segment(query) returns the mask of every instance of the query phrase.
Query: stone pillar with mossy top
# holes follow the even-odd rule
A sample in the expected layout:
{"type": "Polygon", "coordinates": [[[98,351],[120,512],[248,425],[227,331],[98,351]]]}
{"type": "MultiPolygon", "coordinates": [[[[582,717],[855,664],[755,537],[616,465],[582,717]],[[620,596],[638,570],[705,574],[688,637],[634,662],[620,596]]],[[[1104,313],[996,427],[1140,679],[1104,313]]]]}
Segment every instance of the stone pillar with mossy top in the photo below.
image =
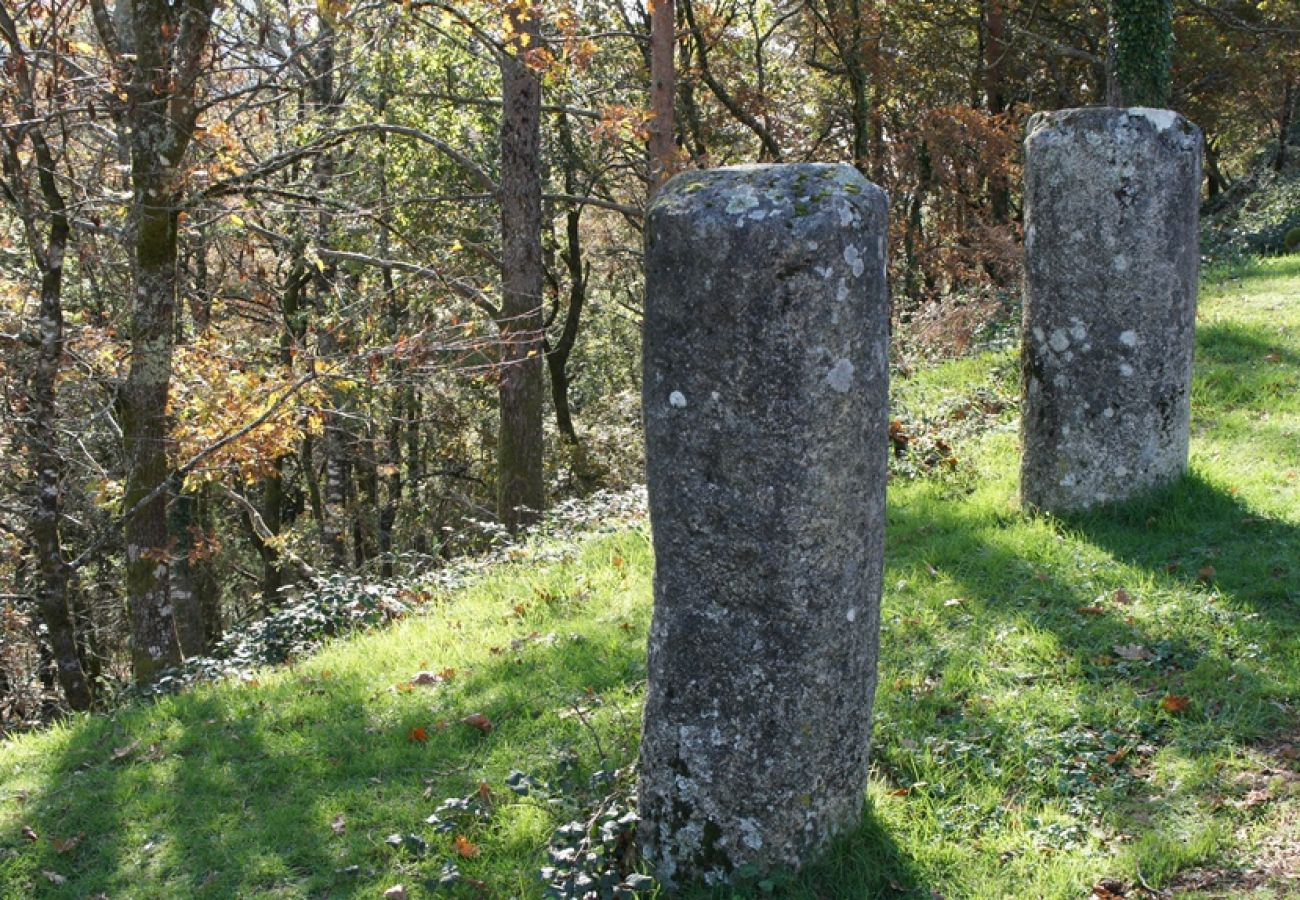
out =
{"type": "Polygon", "coordinates": [[[1065,514],[1123,500],[1178,478],[1188,463],[1191,377],[1199,263],[1198,222],[1203,137],[1196,127],[1174,111],[1142,108],[1086,108],[1038,114],[1030,119],[1026,141],[1025,230],[1026,274],[1022,354],[1022,437],[1021,500],[1024,507],[1065,514]]]}
{"type": "Polygon", "coordinates": [[[862,822],[879,630],[887,447],[887,203],[884,193],[847,165],[773,165],[683,173],[666,184],[648,210],[643,388],[649,499],[656,564],[639,790],[640,846],[659,878],[669,885],[732,882],[738,874],[799,867],[835,835],[862,822]]]}

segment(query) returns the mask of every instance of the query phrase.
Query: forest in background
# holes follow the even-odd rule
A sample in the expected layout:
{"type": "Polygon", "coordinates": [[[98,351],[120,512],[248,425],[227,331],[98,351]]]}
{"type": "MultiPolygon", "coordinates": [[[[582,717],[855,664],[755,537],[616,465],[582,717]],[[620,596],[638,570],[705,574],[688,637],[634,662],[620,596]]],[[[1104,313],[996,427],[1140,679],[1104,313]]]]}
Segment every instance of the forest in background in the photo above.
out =
{"type": "MultiPolygon", "coordinates": [[[[676,0],[673,31],[652,30],[652,9],[640,2],[275,2],[194,0],[0,0],[0,639],[0,732],[95,704],[221,646],[223,634],[264,622],[292,593],[383,580],[491,546],[558,501],[640,481],[639,330],[642,210],[664,171],[759,161],[849,161],[890,193],[893,314],[905,339],[963,348],[982,324],[1014,308],[1020,277],[1020,136],[1031,112],[1105,102],[1108,43],[1106,3],[919,0],[676,0]],[[656,53],[673,59],[672,133],[656,133],[651,69],[656,53]]],[[[1206,131],[1207,251],[1279,251],[1300,218],[1300,8],[1293,2],[1180,2],[1175,3],[1172,105],[1206,131]]]]}

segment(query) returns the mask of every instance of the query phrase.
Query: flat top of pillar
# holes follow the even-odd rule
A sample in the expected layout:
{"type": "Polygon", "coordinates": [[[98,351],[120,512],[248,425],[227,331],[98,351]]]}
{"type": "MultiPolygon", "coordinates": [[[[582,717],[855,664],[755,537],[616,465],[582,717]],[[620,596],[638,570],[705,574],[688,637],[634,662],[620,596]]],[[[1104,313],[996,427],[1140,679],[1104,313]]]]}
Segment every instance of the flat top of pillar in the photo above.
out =
{"type": "Polygon", "coordinates": [[[1030,117],[1027,126],[1026,145],[1074,139],[1084,135],[1119,138],[1136,133],[1145,133],[1184,149],[1200,148],[1201,133],[1197,126],[1176,111],[1144,107],[1083,107],[1036,113],[1030,117]]]}
{"type": "Polygon", "coordinates": [[[770,218],[820,220],[846,204],[863,208],[885,203],[885,193],[851,166],[843,164],[800,163],[745,165],[684,172],[672,178],[657,194],[650,207],[651,217],[685,215],[734,219],[736,225],[758,223],[770,218]]]}

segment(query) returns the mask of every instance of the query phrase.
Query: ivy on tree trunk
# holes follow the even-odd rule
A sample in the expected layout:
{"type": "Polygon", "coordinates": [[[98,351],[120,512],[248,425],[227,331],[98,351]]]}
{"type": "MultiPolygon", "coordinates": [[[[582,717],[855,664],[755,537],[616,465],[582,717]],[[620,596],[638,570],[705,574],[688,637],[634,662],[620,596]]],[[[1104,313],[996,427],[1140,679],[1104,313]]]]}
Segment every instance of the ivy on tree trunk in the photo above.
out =
{"type": "Polygon", "coordinates": [[[1107,97],[1109,105],[1163,108],[1170,104],[1170,73],[1173,47],[1172,14],[1172,0],[1111,0],[1107,97]]]}

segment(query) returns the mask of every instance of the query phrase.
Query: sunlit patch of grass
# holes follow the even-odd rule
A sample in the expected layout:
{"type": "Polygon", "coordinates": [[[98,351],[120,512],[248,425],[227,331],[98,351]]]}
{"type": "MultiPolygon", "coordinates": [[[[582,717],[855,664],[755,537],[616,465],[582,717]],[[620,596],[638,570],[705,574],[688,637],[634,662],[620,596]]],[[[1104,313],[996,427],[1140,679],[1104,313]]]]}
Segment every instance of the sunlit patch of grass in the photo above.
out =
{"type": "MultiPolygon", "coordinates": [[[[1296,759],[1275,749],[1294,745],[1300,689],[1300,260],[1244,268],[1204,290],[1195,392],[1193,471],[1176,485],[1123,507],[1067,519],[1022,515],[1016,505],[1015,361],[1006,351],[970,357],[895,380],[897,406],[950,441],[957,464],[890,483],[881,659],[868,815],[800,874],[774,875],[708,896],[861,897],[1082,897],[1103,877],[1162,889],[1196,866],[1246,871],[1300,819],[1296,759]]],[[[629,791],[637,747],[650,602],[651,551],[643,522],[588,539],[565,560],[527,554],[460,591],[438,594],[421,615],[381,631],[338,642],[292,665],[92,718],[83,716],[0,747],[0,897],[373,896],[400,882],[412,897],[479,895],[538,897],[548,841],[558,824],[588,817],[605,795],[629,791]],[[442,814],[447,830],[426,822],[447,799],[468,798],[466,813],[442,814]],[[518,771],[542,785],[523,797],[506,784],[518,771]],[[434,687],[409,685],[419,671],[446,673],[434,687]],[[493,723],[489,734],[463,722],[476,713],[493,723]],[[438,886],[450,863],[461,873],[456,885],[438,886]]]]}

